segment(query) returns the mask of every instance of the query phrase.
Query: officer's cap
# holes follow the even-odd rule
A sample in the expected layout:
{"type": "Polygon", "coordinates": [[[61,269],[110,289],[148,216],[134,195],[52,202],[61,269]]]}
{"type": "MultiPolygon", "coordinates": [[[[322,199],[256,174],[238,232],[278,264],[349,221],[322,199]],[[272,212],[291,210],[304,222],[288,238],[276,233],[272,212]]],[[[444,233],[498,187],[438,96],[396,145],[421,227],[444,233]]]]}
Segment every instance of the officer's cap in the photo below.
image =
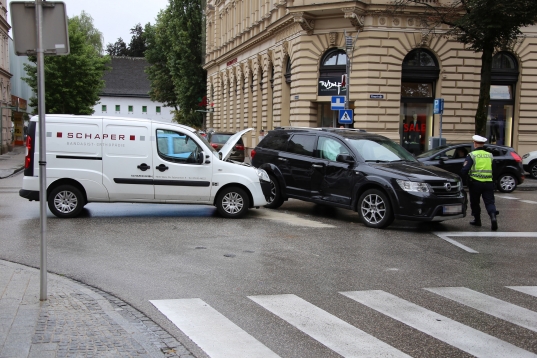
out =
{"type": "Polygon", "coordinates": [[[474,135],[472,138],[474,142],[482,143],[486,143],[487,141],[487,139],[486,138],[479,135],[474,135]]]}

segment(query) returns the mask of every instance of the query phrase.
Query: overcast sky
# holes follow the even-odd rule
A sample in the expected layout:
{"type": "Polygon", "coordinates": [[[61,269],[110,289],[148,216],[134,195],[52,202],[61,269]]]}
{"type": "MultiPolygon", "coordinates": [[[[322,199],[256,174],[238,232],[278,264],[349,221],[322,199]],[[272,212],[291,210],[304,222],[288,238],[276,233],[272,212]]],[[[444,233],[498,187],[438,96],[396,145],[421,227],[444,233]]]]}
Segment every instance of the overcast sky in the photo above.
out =
{"type": "MultiPolygon", "coordinates": [[[[107,43],[115,43],[120,36],[128,45],[131,38],[130,30],[139,22],[143,27],[147,23],[155,24],[156,17],[160,10],[166,9],[169,0],[62,0],[65,4],[68,17],[79,16],[83,10],[90,15],[93,19],[94,26],[103,34],[104,39],[103,46],[105,50],[107,43]]],[[[8,19],[10,17],[8,12],[8,19]]]]}

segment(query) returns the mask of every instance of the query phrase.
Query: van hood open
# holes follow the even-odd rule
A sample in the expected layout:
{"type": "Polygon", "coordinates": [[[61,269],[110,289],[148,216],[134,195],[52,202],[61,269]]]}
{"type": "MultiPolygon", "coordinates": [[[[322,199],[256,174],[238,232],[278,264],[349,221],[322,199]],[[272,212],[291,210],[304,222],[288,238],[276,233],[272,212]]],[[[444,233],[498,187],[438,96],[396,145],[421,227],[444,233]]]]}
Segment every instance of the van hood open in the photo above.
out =
{"type": "Polygon", "coordinates": [[[232,135],[220,150],[219,153],[223,154],[222,155],[222,160],[226,161],[229,157],[231,153],[233,148],[244,134],[253,130],[253,128],[248,128],[243,130],[232,135]]]}

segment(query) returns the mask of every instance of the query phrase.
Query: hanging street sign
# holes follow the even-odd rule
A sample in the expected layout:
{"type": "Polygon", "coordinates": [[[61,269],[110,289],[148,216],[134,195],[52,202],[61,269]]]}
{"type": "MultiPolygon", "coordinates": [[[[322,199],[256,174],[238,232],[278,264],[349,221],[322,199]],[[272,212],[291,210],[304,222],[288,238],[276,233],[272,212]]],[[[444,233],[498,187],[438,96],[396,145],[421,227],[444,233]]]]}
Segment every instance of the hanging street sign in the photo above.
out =
{"type": "Polygon", "coordinates": [[[331,109],[334,110],[341,110],[345,109],[345,96],[332,96],[331,99],[331,109]]]}
{"type": "Polygon", "coordinates": [[[436,114],[443,114],[444,106],[444,99],[442,98],[438,98],[440,99],[434,99],[433,113],[436,114]]]}
{"type": "Polygon", "coordinates": [[[339,110],[338,123],[341,124],[352,124],[353,122],[353,110],[351,109],[347,109],[343,110],[339,110]]]}

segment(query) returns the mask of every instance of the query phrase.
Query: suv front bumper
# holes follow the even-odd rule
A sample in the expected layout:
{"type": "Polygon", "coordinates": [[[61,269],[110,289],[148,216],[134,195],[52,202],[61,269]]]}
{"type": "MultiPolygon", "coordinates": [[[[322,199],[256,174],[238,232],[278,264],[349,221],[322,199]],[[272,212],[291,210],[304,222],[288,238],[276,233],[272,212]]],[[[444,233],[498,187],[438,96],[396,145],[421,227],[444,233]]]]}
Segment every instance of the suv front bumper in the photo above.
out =
{"type": "Polygon", "coordinates": [[[434,221],[438,222],[466,217],[467,201],[466,193],[462,190],[458,196],[445,197],[433,195],[429,193],[414,193],[397,190],[397,203],[394,207],[394,218],[401,220],[426,221],[434,221]]]}

